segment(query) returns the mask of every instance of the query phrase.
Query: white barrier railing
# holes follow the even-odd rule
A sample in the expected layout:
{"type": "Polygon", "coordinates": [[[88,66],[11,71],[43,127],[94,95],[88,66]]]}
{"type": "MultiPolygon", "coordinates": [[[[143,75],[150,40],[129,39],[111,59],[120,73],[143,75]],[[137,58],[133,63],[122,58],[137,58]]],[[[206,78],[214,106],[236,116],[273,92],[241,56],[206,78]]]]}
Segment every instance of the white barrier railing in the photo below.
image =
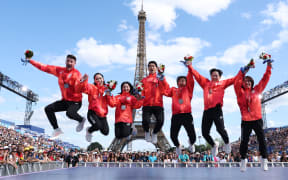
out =
{"type": "MultiPolygon", "coordinates": [[[[184,168],[198,168],[205,167],[203,168],[218,167],[228,167],[226,168],[240,167],[240,163],[238,162],[234,162],[218,163],[220,162],[212,163],[208,163],[204,162],[198,163],[173,163],[153,162],[155,163],[147,162],[94,162],[96,163],[90,162],[81,162],[77,165],[79,166],[86,167],[94,167],[115,168],[184,168]]],[[[269,162],[267,167],[288,167],[288,162],[269,162]]],[[[259,162],[248,162],[246,167],[261,167],[261,163],[259,162]]]]}
{"type": "MultiPolygon", "coordinates": [[[[149,162],[82,162],[78,163],[78,167],[86,167],[109,168],[235,168],[240,167],[240,162],[214,163],[207,163],[203,162],[199,163],[173,163],[153,162],[155,163],[149,162]]],[[[26,173],[36,172],[57,169],[62,168],[66,168],[66,163],[62,162],[54,162],[42,163],[36,162],[34,163],[26,163],[15,168],[11,164],[0,165],[0,176],[5,176],[16,175],[26,173]]],[[[288,168],[288,162],[269,162],[267,167],[275,167],[288,168]]],[[[261,163],[257,162],[248,162],[246,166],[251,168],[255,167],[261,167],[261,163]]]]}
{"type": "Polygon", "coordinates": [[[64,168],[65,164],[66,163],[60,162],[48,162],[46,163],[35,162],[31,163],[25,163],[22,165],[20,165],[16,168],[13,166],[9,164],[0,165],[0,176],[4,176],[17,175],[25,173],[37,172],[42,171],[51,170],[55,169],[64,168]]]}

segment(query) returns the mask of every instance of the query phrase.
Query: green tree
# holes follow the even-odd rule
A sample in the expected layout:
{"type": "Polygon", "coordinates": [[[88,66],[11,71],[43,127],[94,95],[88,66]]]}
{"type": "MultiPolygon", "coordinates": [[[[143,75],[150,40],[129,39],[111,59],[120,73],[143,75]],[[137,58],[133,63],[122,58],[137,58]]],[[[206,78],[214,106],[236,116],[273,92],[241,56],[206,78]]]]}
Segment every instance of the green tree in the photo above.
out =
{"type": "Polygon", "coordinates": [[[101,150],[103,149],[102,145],[98,142],[94,142],[92,143],[87,147],[87,151],[92,151],[96,149],[101,150]]]}

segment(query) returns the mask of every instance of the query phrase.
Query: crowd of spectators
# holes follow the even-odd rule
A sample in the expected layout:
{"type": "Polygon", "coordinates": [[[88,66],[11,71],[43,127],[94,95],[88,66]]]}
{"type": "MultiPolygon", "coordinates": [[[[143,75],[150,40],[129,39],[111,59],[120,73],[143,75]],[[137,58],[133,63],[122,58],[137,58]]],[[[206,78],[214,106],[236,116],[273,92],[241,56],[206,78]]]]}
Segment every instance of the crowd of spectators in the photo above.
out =
{"type": "MultiPolygon", "coordinates": [[[[100,151],[97,149],[90,152],[85,152],[84,150],[72,149],[67,149],[61,145],[56,141],[45,138],[41,136],[32,136],[28,134],[21,134],[12,129],[10,129],[0,126],[0,164],[5,164],[7,163],[12,165],[16,168],[20,165],[26,162],[48,162],[53,161],[66,162],[68,166],[76,166],[80,162],[163,162],[167,163],[190,162],[240,162],[240,158],[239,147],[240,141],[234,142],[232,146],[232,153],[228,154],[221,150],[216,157],[212,157],[210,150],[199,152],[191,153],[186,149],[183,148],[181,154],[177,155],[175,151],[167,152],[156,151],[152,152],[147,151],[143,152],[124,152],[100,151]]],[[[271,162],[288,162],[286,153],[288,139],[288,128],[280,128],[278,129],[273,129],[266,131],[266,136],[268,145],[268,149],[272,147],[274,151],[270,152],[268,159],[271,162]]],[[[258,146],[256,137],[253,134],[250,139],[248,155],[248,162],[260,162],[261,156],[257,150],[258,146]]]]}
{"type": "Polygon", "coordinates": [[[67,152],[67,147],[62,146],[59,140],[55,141],[48,138],[43,135],[37,135],[29,133],[22,133],[18,132],[12,128],[8,128],[0,125],[0,164],[5,164],[7,163],[13,165],[16,169],[20,165],[26,162],[38,162],[59,161],[63,161],[67,152]]]}

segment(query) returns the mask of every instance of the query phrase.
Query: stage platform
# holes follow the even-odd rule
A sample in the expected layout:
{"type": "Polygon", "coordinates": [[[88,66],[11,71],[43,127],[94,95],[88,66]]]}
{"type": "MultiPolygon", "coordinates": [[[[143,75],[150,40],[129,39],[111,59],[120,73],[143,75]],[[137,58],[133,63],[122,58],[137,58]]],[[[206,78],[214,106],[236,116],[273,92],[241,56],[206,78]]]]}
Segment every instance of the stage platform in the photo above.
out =
{"type": "Polygon", "coordinates": [[[29,180],[33,179],[38,180],[142,180],[146,179],[153,180],[185,180],[189,180],[193,179],[198,180],[283,180],[287,180],[288,174],[288,169],[279,167],[274,168],[270,168],[269,171],[264,171],[260,168],[247,168],[247,172],[240,172],[239,168],[106,168],[84,167],[77,167],[75,168],[68,168],[28,174],[18,175],[16,176],[0,177],[9,180],[29,180]]]}

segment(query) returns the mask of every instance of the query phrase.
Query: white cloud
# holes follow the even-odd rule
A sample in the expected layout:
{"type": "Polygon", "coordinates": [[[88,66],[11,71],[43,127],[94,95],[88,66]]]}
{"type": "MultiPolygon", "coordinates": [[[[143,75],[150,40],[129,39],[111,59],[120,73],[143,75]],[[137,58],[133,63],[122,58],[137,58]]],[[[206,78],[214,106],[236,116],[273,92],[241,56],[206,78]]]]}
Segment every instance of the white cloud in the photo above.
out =
{"type": "MultiPolygon", "coordinates": [[[[153,28],[156,29],[163,27],[165,31],[169,31],[176,26],[175,21],[177,17],[176,10],[182,10],[189,14],[197,17],[204,21],[208,20],[209,16],[213,16],[223,10],[227,9],[230,4],[233,0],[200,0],[202,1],[194,0],[156,0],[158,1],[150,0],[146,0],[144,3],[144,9],[147,13],[149,25],[153,28]]],[[[136,16],[141,8],[141,0],[131,0],[130,6],[136,16]]]]}
{"type": "Polygon", "coordinates": [[[266,19],[262,22],[265,23],[270,23],[272,22],[280,24],[283,28],[287,28],[288,26],[288,2],[287,0],[285,1],[281,1],[276,4],[277,3],[273,4],[272,3],[267,5],[267,9],[264,11],[261,12],[268,16],[268,19],[266,19]]]}
{"type": "MultiPolygon", "coordinates": [[[[199,38],[185,37],[179,37],[166,41],[162,42],[159,34],[151,33],[150,38],[151,36],[152,40],[149,39],[146,44],[147,44],[147,60],[153,59],[166,65],[167,68],[166,71],[167,74],[176,74],[185,70],[186,71],[184,67],[179,62],[188,52],[191,54],[199,54],[202,48],[210,46],[208,42],[204,41],[199,38]],[[159,38],[159,41],[155,42],[155,38],[159,38]]],[[[77,46],[76,50],[78,58],[83,62],[93,67],[114,64],[123,64],[134,65],[136,56],[136,46],[125,47],[124,45],[118,44],[103,44],[99,42],[93,38],[86,39],[84,38],[77,42],[77,46]]]]}
{"type": "Polygon", "coordinates": [[[128,29],[127,22],[126,20],[122,20],[120,25],[118,25],[118,31],[123,31],[128,29]]]}
{"type": "Polygon", "coordinates": [[[269,46],[266,47],[266,49],[279,49],[283,44],[288,43],[288,28],[287,30],[283,30],[279,32],[278,37],[279,38],[273,41],[272,42],[269,46]]]}
{"type": "Polygon", "coordinates": [[[262,47],[262,49],[271,51],[272,50],[276,50],[276,51],[282,47],[284,45],[282,44],[288,43],[288,2],[287,0],[285,1],[281,1],[277,3],[272,3],[267,5],[267,9],[264,11],[261,12],[267,16],[268,17],[261,22],[261,23],[266,25],[277,24],[281,25],[282,29],[278,34],[278,38],[274,40],[269,44],[265,46],[262,47]]]}
{"type": "Polygon", "coordinates": [[[196,66],[201,69],[205,70],[210,68],[215,67],[220,63],[226,65],[226,64],[231,65],[235,64],[240,63],[244,64],[248,62],[251,57],[255,56],[255,51],[257,51],[259,46],[257,42],[253,40],[249,40],[233,46],[225,50],[222,56],[219,57],[215,56],[208,56],[204,58],[204,61],[197,63],[196,66]]]}
{"type": "Polygon", "coordinates": [[[187,53],[192,54],[201,54],[200,51],[205,47],[211,46],[209,45],[211,44],[198,38],[183,37],[179,37],[174,39],[167,41],[162,44],[155,44],[151,42],[147,43],[147,55],[147,59],[155,59],[158,61],[156,62],[161,62],[166,65],[167,69],[166,67],[165,73],[169,75],[183,75],[183,72],[187,73],[187,68],[186,68],[178,61],[183,60],[183,58],[187,53]]]}
{"type": "Polygon", "coordinates": [[[273,24],[273,21],[271,19],[265,19],[260,23],[265,25],[269,25],[273,24]]]}
{"type": "Polygon", "coordinates": [[[241,18],[242,17],[246,19],[251,19],[251,13],[245,12],[241,14],[241,18]]]}
{"type": "Polygon", "coordinates": [[[77,48],[76,50],[78,58],[83,62],[93,67],[95,67],[103,65],[107,65],[115,63],[126,64],[130,64],[135,63],[136,52],[135,48],[128,49],[124,46],[120,44],[103,44],[99,42],[92,37],[88,39],[84,38],[77,42],[77,48]]]}
{"type": "MultiPolygon", "coordinates": [[[[225,90],[225,93],[223,101],[223,110],[224,114],[229,113],[231,113],[239,111],[238,105],[237,102],[237,98],[235,94],[233,85],[229,87],[225,90]]],[[[225,79],[227,78],[222,78],[225,79]]]]}

